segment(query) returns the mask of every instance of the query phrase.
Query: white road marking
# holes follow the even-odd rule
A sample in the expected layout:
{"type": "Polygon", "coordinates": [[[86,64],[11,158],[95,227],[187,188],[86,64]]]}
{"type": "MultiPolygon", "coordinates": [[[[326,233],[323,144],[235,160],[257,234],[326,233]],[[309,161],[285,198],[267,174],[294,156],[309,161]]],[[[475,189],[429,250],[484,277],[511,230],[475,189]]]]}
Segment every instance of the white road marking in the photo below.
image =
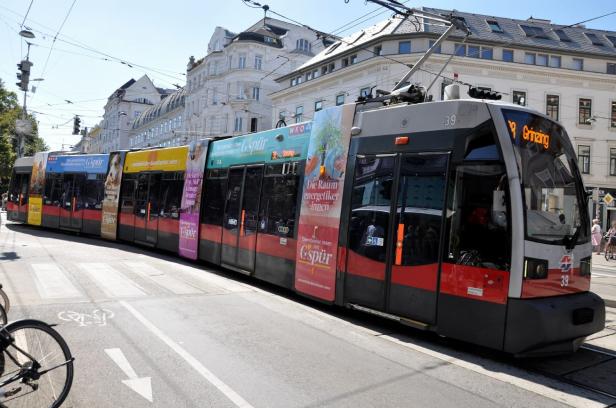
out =
{"type": "Polygon", "coordinates": [[[216,274],[209,271],[181,264],[173,264],[169,267],[183,272],[208,286],[214,286],[229,292],[241,292],[252,291],[253,287],[216,274]]]}
{"type": "Polygon", "coordinates": [[[17,355],[17,359],[20,365],[25,364],[31,360],[24,354],[29,352],[28,342],[26,338],[26,332],[23,330],[18,330],[14,332],[13,331],[12,335],[15,341],[15,345],[24,352],[24,353],[18,352],[10,352],[14,355],[17,355]]]}
{"type": "Polygon", "coordinates": [[[102,263],[82,263],[78,264],[80,268],[88,273],[102,290],[110,297],[126,297],[145,296],[146,294],[140,287],[121,273],[109,265],[102,263]]]}
{"type": "Polygon", "coordinates": [[[592,276],[595,277],[601,277],[616,278],[616,275],[612,275],[606,274],[594,273],[593,271],[592,276]]]}
{"type": "Polygon", "coordinates": [[[138,377],[136,373],[128,361],[121,349],[117,348],[105,349],[105,353],[115,362],[128,378],[127,380],[122,380],[122,382],[134,391],[151,402],[153,401],[151,382],[151,377],[138,377]]]}
{"type": "Polygon", "coordinates": [[[150,331],[182,358],[202,376],[222,393],[238,407],[243,408],[253,408],[250,404],[209,370],[199,361],[152,323],[138,311],[125,301],[118,302],[126,309],[150,331]]]}
{"type": "Polygon", "coordinates": [[[189,294],[199,294],[204,292],[180,280],[175,278],[144,262],[124,262],[132,271],[152,281],[170,291],[178,295],[189,294]]]}
{"type": "Polygon", "coordinates": [[[61,269],[56,264],[46,263],[44,264],[32,264],[31,266],[34,272],[36,286],[40,296],[45,299],[60,298],[73,298],[82,296],[78,289],[73,285],[71,281],[61,269]]]}
{"type": "Polygon", "coordinates": [[[105,309],[96,309],[89,313],[85,313],[68,310],[63,311],[59,312],[57,316],[60,320],[76,322],[80,327],[95,326],[106,326],[107,320],[113,318],[114,314],[111,310],[105,309]]]}

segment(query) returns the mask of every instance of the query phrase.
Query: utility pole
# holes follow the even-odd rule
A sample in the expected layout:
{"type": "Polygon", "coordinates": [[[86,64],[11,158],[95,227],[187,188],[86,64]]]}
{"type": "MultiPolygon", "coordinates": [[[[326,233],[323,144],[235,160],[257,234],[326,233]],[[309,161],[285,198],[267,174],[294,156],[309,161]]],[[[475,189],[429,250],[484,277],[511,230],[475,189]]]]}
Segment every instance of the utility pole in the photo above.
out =
{"type": "MultiPolygon", "coordinates": [[[[24,98],[21,119],[16,121],[16,132],[18,137],[17,142],[17,156],[22,158],[23,152],[23,146],[24,140],[23,136],[31,133],[32,131],[31,123],[27,119],[27,95],[30,78],[30,73],[33,63],[29,61],[29,55],[31,44],[30,42],[26,41],[28,47],[27,52],[26,59],[21,61],[17,66],[20,72],[17,73],[17,77],[19,81],[16,85],[22,90],[24,91],[24,98]]],[[[22,38],[31,39],[36,37],[31,31],[23,30],[18,33],[22,38]]]]}

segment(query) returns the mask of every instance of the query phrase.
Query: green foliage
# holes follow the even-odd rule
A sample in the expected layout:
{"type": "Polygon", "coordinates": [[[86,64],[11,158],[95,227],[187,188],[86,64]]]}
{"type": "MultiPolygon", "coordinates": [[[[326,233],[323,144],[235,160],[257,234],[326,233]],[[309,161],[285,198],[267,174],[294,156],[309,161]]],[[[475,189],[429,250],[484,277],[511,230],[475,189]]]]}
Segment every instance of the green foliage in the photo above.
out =
{"type": "MultiPolygon", "coordinates": [[[[10,92],[4,86],[4,84],[0,78],[0,192],[6,191],[15,159],[18,146],[18,138],[15,130],[16,120],[22,118],[22,109],[19,105],[18,97],[14,92],[10,92]]],[[[32,125],[32,134],[25,136],[24,139],[25,155],[33,155],[35,152],[47,150],[48,148],[43,139],[38,136],[38,129],[35,116],[27,115],[27,119],[31,121],[32,125]]]]}

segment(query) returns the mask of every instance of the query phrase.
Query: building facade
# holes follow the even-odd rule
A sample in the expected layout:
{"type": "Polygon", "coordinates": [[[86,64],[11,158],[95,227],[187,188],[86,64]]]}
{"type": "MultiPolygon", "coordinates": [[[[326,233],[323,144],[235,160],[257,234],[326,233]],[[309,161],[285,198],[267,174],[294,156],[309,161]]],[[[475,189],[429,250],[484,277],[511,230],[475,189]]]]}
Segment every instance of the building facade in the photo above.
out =
{"type": "MultiPolygon", "coordinates": [[[[442,100],[444,87],[456,80],[500,92],[504,101],[525,105],[550,116],[564,125],[575,148],[586,187],[616,194],[616,32],[588,29],[583,26],[567,27],[539,19],[517,20],[455,11],[454,15],[464,19],[473,34],[464,41],[463,32],[455,31],[410,81],[425,86],[433,100],[442,100]],[[440,76],[436,75],[453,54],[452,59],[440,76]]],[[[294,71],[277,79],[284,88],[271,95],[274,106],[273,119],[284,117],[288,123],[311,119],[314,112],[326,107],[355,101],[358,97],[368,95],[376,89],[391,90],[407,71],[436,40],[444,30],[443,24],[424,19],[410,20],[392,18],[336,42],[294,71]]],[[[616,218],[616,208],[601,204],[594,209],[605,225],[616,218]]],[[[428,12],[449,15],[452,11],[424,8],[428,12]]],[[[461,97],[466,97],[467,87],[461,86],[461,97]]]]}
{"type": "Polygon", "coordinates": [[[317,40],[315,33],[307,28],[266,17],[238,35],[218,26],[209,42],[207,55],[196,61],[192,56],[187,67],[187,75],[184,137],[193,138],[228,135],[236,135],[268,129],[272,128],[272,103],[268,95],[280,89],[281,85],[275,81],[276,77],[292,71],[314,56],[323,46],[322,42],[317,40]]]}
{"type": "Polygon", "coordinates": [[[116,150],[129,148],[129,133],[132,128],[133,121],[137,118],[149,107],[159,102],[172,91],[155,87],[155,86],[146,74],[137,80],[131,79],[115,91],[108,99],[104,108],[105,112],[100,126],[101,130],[96,140],[91,145],[92,153],[106,153],[116,150]]]}
{"type": "Polygon", "coordinates": [[[180,130],[183,128],[183,117],[185,105],[185,88],[181,88],[163,99],[158,103],[147,108],[133,121],[131,129],[129,133],[129,148],[160,146],[166,147],[173,146],[177,146],[188,143],[190,141],[185,133],[180,130]]]}

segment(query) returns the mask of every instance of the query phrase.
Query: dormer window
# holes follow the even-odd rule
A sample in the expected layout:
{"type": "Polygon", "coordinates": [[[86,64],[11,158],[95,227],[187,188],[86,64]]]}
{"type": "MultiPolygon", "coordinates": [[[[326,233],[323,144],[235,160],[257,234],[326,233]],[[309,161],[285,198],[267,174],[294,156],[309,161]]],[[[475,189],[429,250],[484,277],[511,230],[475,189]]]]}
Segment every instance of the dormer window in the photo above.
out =
{"type": "Polygon", "coordinates": [[[306,53],[310,53],[311,51],[311,42],[306,39],[298,39],[296,42],[296,50],[306,53]]]}
{"type": "Polygon", "coordinates": [[[611,42],[614,47],[616,47],[616,36],[606,35],[606,38],[611,42]]]}
{"type": "Polygon", "coordinates": [[[486,21],[492,32],[498,33],[502,33],[504,32],[497,21],[493,20],[486,20],[486,21]]]}
{"type": "Polygon", "coordinates": [[[558,36],[560,41],[563,42],[571,42],[571,40],[565,32],[561,29],[556,29],[558,30],[554,30],[554,31],[557,35],[558,36]]]}
{"type": "Polygon", "coordinates": [[[589,40],[590,40],[593,45],[602,46],[606,45],[599,39],[600,38],[596,35],[597,34],[585,32],[587,33],[584,33],[589,40]]]}
{"type": "Polygon", "coordinates": [[[524,25],[520,25],[520,26],[525,33],[527,37],[531,38],[542,39],[549,39],[549,38],[542,27],[524,25]]]}

